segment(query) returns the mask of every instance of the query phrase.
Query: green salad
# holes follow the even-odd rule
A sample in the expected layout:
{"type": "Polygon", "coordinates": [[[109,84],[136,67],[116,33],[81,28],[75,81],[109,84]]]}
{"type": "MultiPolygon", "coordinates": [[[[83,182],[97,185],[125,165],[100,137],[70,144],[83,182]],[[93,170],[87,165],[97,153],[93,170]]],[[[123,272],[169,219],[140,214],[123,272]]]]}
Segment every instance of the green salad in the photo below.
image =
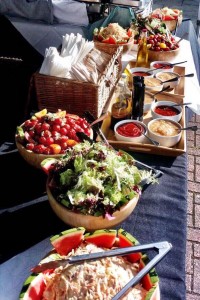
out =
{"type": "Polygon", "coordinates": [[[55,163],[49,173],[49,187],[56,200],[67,208],[75,212],[87,215],[111,217],[114,212],[133,198],[140,195],[142,190],[141,181],[145,178],[150,182],[154,183],[156,180],[150,171],[140,170],[135,166],[133,157],[122,151],[116,151],[102,143],[98,142],[91,144],[87,141],[80,143],[68,149],[66,154],[59,160],[55,163]]]}

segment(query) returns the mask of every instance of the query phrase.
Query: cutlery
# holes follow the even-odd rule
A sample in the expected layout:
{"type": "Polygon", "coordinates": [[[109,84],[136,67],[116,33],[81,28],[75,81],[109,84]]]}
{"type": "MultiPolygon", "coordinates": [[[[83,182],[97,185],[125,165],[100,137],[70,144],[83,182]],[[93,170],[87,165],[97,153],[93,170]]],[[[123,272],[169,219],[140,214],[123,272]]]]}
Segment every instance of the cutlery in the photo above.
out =
{"type": "MultiPolygon", "coordinates": [[[[35,266],[30,270],[35,273],[39,273],[44,271],[48,269],[53,269],[57,268],[61,266],[65,266],[68,264],[77,264],[82,263],[86,261],[92,261],[104,258],[118,256],[123,256],[134,253],[150,250],[154,250],[159,252],[159,255],[157,255],[152,259],[148,265],[150,264],[151,265],[147,268],[142,269],[142,277],[141,274],[139,280],[147,273],[171,250],[172,246],[171,244],[166,241],[162,242],[159,242],[141,245],[139,245],[128,247],[118,248],[111,250],[103,251],[99,252],[80,255],[72,256],[67,259],[59,259],[41,263],[35,266]]],[[[118,299],[120,298],[115,298],[118,299]]]]}
{"type": "Polygon", "coordinates": [[[160,144],[160,143],[152,139],[147,135],[141,131],[141,132],[150,142],[156,146],[159,146],[160,144]]]}
{"type": "Polygon", "coordinates": [[[199,128],[196,126],[187,126],[189,127],[184,127],[180,129],[178,129],[178,131],[185,130],[197,131],[199,128]]]}
{"type": "Polygon", "coordinates": [[[179,103],[171,105],[169,106],[173,107],[180,106],[184,106],[192,104],[191,102],[184,102],[186,103],[182,103],[178,104],[179,103]]]}
{"type": "Polygon", "coordinates": [[[178,78],[185,77],[193,77],[194,75],[194,73],[190,73],[192,74],[180,75],[179,77],[175,77],[171,79],[164,81],[161,82],[163,83],[172,82],[177,80],[178,78]]]}
{"type": "Polygon", "coordinates": [[[186,63],[188,61],[182,61],[184,62],[171,63],[169,63],[171,67],[172,67],[179,64],[186,63]]]}
{"type": "Polygon", "coordinates": [[[176,44],[178,44],[185,38],[190,34],[187,32],[185,33],[184,33],[182,37],[178,40],[176,44]]]}
{"type": "Polygon", "coordinates": [[[162,93],[164,91],[169,89],[171,87],[169,86],[166,87],[159,91],[153,94],[153,97],[160,93],[162,93]]]}

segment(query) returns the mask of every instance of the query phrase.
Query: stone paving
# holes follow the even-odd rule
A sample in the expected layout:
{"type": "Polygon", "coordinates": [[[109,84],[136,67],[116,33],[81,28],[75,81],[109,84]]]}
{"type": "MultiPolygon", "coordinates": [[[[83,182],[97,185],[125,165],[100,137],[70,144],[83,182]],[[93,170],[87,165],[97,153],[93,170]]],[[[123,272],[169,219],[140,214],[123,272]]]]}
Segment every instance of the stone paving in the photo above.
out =
{"type": "MultiPolygon", "coordinates": [[[[196,133],[188,131],[187,134],[187,141],[188,163],[188,209],[187,214],[188,218],[187,231],[187,241],[186,264],[186,276],[187,300],[200,300],[200,129],[196,133]]],[[[200,128],[200,115],[194,115],[188,125],[196,125],[200,128]]]]}
{"type": "MultiPolygon", "coordinates": [[[[188,193],[187,230],[187,238],[186,261],[186,288],[187,292],[186,296],[186,300],[200,300],[200,129],[196,133],[189,131],[187,133],[187,142],[188,164],[188,193]]],[[[197,19],[200,0],[171,0],[170,2],[162,0],[153,0],[153,8],[168,6],[168,7],[182,9],[184,18],[190,18],[192,21],[196,30],[197,19]]],[[[188,125],[196,125],[200,128],[200,115],[194,115],[188,124],[188,125]]]]}

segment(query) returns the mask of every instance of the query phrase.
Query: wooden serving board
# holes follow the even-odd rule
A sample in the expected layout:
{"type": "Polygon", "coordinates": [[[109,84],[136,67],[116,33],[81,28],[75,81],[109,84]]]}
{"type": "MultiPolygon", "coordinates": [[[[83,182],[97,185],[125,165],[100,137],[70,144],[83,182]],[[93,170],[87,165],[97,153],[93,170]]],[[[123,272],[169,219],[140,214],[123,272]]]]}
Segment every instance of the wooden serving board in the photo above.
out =
{"type": "MultiPolygon", "coordinates": [[[[102,123],[101,129],[108,141],[114,148],[128,151],[141,152],[149,154],[152,154],[168,156],[177,156],[182,154],[186,152],[186,133],[183,129],[181,139],[174,147],[170,147],[156,146],[150,143],[137,143],[117,141],[114,134],[113,130],[110,129],[111,119],[111,114],[109,113],[107,118],[102,123]]],[[[159,101],[163,100],[176,102],[177,103],[183,103],[183,98],[181,95],[168,93],[157,94],[156,99],[159,101]]],[[[147,125],[150,120],[152,119],[150,111],[144,115],[143,122],[147,125]]],[[[179,123],[185,128],[185,109],[183,106],[183,112],[182,117],[179,123]]],[[[111,107],[114,101],[115,101],[115,97],[113,96],[107,108],[108,113],[111,111],[111,107]]],[[[101,140],[100,137],[97,137],[97,141],[101,140]]]]}

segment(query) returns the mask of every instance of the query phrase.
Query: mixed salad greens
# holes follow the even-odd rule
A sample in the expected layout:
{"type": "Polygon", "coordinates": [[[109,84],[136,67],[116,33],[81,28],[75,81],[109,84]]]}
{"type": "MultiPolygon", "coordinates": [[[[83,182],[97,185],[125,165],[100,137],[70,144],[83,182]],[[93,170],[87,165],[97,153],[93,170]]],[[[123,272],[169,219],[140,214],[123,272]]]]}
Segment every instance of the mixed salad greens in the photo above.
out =
{"type": "Polygon", "coordinates": [[[75,212],[84,214],[85,215],[102,216],[110,218],[114,212],[133,198],[141,194],[142,188],[140,184],[145,177],[149,183],[153,183],[157,182],[151,171],[140,170],[135,166],[133,157],[122,151],[117,151],[101,142],[91,144],[87,141],[76,145],[72,148],[67,149],[66,154],[54,163],[49,172],[49,187],[55,199],[67,208],[75,212]]]}

